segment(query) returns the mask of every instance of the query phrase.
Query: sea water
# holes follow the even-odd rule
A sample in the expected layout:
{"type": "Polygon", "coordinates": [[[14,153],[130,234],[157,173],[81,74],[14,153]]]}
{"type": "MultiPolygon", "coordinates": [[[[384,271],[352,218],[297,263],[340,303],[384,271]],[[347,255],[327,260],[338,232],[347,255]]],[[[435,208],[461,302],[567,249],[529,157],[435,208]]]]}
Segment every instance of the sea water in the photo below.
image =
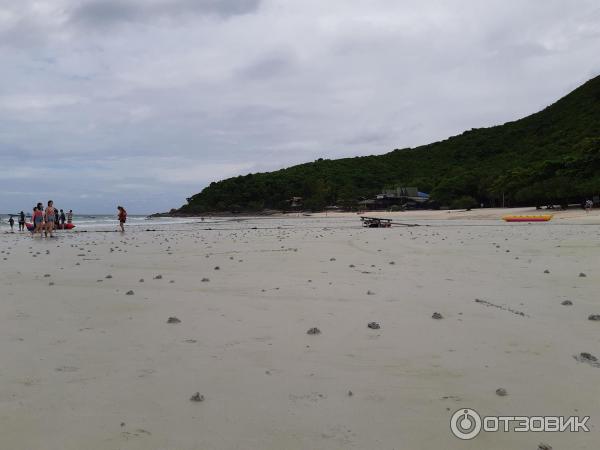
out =
{"type": "MultiPolygon", "coordinates": [[[[89,214],[85,215],[73,214],[73,223],[77,230],[98,229],[109,229],[118,227],[119,224],[117,216],[112,214],[89,214]]],[[[145,226],[147,227],[183,224],[201,221],[201,218],[190,218],[150,217],[143,215],[128,215],[126,225],[129,226],[141,227],[145,226]]],[[[9,215],[3,213],[0,217],[0,230],[5,231],[9,230],[9,215]]],[[[15,220],[14,229],[18,231],[18,215],[13,215],[13,219],[15,220]]],[[[27,214],[25,222],[31,222],[31,217],[27,214]]]]}

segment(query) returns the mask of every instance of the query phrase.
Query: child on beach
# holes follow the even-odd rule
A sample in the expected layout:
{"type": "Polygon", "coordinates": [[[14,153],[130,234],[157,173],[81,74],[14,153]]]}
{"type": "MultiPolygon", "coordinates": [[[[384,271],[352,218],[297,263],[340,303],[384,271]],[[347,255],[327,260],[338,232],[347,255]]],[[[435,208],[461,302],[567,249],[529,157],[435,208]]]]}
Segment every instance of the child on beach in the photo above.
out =
{"type": "Polygon", "coordinates": [[[9,222],[9,224],[11,229],[11,233],[15,232],[14,231],[14,219],[12,215],[10,215],[9,222]]]}
{"type": "Polygon", "coordinates": [[[121,230],[121,232],[124,232],[124,225],[126,222],[127,217],[127,213],[125,209],[121,206],[117,206],[118,211],[118,217],[121,230]]]}
{"type": "Polygon", "coordinates": [[[50,233],[50,237],[53,237],[53,232],[55,224],[56,215],[56,211],[54,207],[53,206],[53,201],[49,200],[47,204],[47,207],[45,211],[46,221],[46,236],[49,232],[50,233]]]}

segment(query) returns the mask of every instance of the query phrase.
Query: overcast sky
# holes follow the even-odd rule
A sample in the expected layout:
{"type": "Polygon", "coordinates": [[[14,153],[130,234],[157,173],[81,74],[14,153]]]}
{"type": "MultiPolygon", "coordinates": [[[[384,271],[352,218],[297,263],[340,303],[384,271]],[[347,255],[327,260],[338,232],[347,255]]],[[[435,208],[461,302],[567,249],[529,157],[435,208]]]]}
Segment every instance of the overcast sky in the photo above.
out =
{"type": "Polygon", "coordinates": [[[28,209],[36,202],[53,198],[59,208],[72,208],[79,212],[112,212],[121,203],[132,213],[148,213],[178,207],[212,181],[250,172],[270,170],[314,159],[385,153],[390,150],[432,142],[471,128],[495,125],[536,112],[600,72],[600,2],[596,0],[198,0],[0,0],[0,213],[28,209]]]}

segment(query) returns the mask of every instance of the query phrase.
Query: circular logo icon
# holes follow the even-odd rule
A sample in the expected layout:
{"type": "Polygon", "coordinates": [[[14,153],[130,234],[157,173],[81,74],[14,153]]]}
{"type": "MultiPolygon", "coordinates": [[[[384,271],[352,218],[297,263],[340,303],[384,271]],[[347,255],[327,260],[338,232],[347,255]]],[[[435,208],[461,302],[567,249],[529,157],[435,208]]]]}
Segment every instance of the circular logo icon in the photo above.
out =
{"type": "Polygon", "coordinates": [[[464,440],[470,440],[476,437],[480,433],[482,426],[482,421],[480,416],[474,409],[459,409],[451,416],[450,426],[452,433],[458,438],[464,440]]]}

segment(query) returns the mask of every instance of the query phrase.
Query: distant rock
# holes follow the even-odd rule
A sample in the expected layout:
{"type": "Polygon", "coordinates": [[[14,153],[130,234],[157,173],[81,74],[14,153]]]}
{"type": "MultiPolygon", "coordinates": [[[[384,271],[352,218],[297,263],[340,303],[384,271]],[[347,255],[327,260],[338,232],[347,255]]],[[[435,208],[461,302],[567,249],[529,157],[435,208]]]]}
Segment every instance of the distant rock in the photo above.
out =
{"type": "Polygon", "coordinates": [[[502,388],[499,388],[495,390],[496,395],[497,395],[502,397],[507,395],[507,393],[506,389],[502,388]]]}
{"type": "Polygon", "coordinates": [[[134,295],[134,291],[132,290],[130,290],[126,292],[126,295],[134,295]]]}
{"type": "Polygon", "coordinates": [[[366,326],[371,329],[380,329],[380,325],[376,322],[371,322],[366,326]]]}
{"type": "Polygon", "coordinates": [[[597,358],[589,353],[585,352],[583,352],[578,356],[582,359],[588,361],[597,361],[597,358]]]}
{"type": "Polygon", "coordinates": [[[561,302],[561,305],[565,306],[569,306],[573,305],[573,302],[570,300],[563,300],[565,301],[561,302]]]}
{"type": "Polygon", "coordinates": [[[307,332],[307,334],[312,335],[316,335],[321,334],[321,332],[318,328],[314,327],[312,328],[310,328],[307,332]]]}
{"type": "Polygon", "coordinates": [[[588,316],[588,320],[593,321],[600,321],[600,314],[593,314],[588,316]]]}
{"type": "Polygon", "coordinates": [[[181,323],[181,320],[176,317],[172,316],[173,317],[169,317],[167,321],[168,324],[176,324],[181,323]]]}
{"type": "Polygon", "coordinates": [[[443,318],[442,314],[438,312],[434,312],[432,316],[432,318],[438,320],[443,319],[443,318]]]}
{"type": "Polygon", "coordinates": [[[600,363],[598,361],[597,357],[587,352],[582,352],[578,355],[574,355],[573,358],[579,362],[586,363],[591,365],[594,367],[600,367],[600,363]]]}
{"type": "Polygon", "coordinates": [[[190,401],[197,402],[203,402],[205,399],[204,395],[203,395],[198,392],[197,392],[191,396],[190,401]]]}

